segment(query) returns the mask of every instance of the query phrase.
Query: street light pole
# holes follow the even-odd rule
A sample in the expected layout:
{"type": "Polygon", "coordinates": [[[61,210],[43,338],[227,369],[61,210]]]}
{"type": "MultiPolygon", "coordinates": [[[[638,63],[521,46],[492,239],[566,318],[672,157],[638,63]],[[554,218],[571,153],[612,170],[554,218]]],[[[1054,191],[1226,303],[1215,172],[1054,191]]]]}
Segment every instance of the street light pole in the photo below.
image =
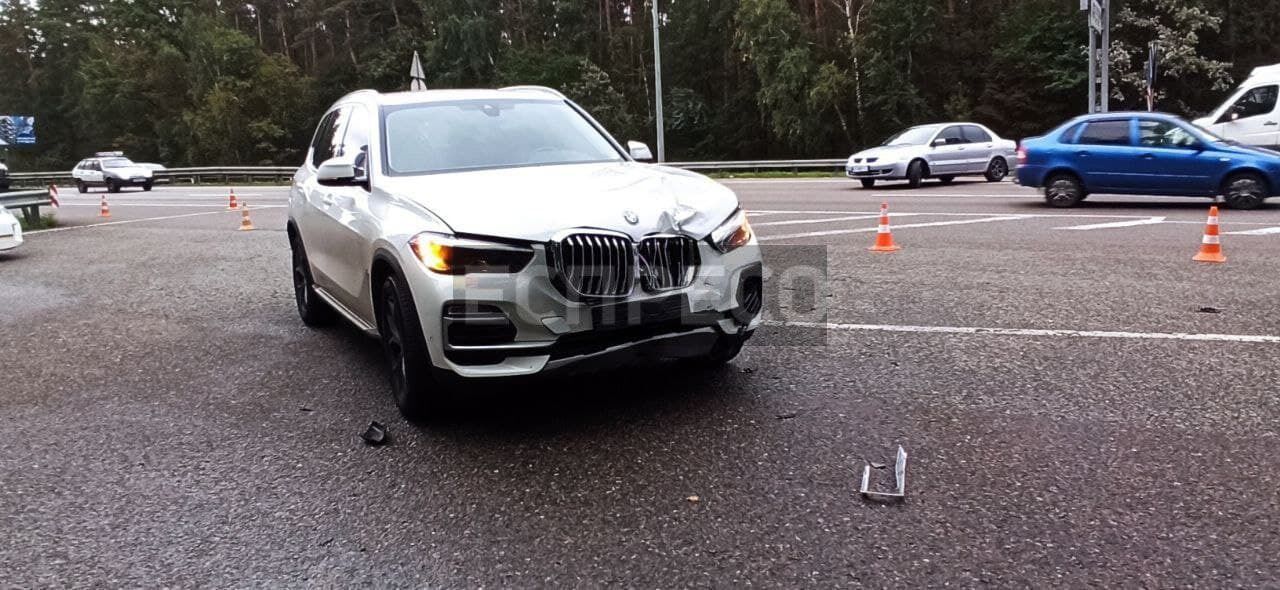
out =
{"type": "Polygon", "coordinates": [[[663,107],[660,40],[658,0],[652,0],[653,40],[654,50],[655,105],[657,162],[665,162],[663,107]]]}

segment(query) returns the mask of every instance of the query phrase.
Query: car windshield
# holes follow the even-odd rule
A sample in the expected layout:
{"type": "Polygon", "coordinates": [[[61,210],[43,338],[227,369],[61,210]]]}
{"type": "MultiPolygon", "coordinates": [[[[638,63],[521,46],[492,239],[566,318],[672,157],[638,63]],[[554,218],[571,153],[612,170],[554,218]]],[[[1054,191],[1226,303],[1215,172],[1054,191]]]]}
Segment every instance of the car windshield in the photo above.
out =
{"type": "Polygon", "coordinates": [[[889,146],[894,145],[923,145],[929,142],[929,141],[937,131],[938,126],[925,126],[913,127],[892,136],[881,145],[889,146]]]}
{"type": "Polygon", "coordinates": [[[133,162],[126,158],[111,158],[109,159],[105,159],[101,161],[101,166],[104,168],[125,168],[134,166],[133,162]]]}
{"type": "Polygon", "coordinates": [[[569,105],[559,101],[504,99],[420,104],[384,108],[383,117],[387,174],[404,175],[495,168],[616,161],[623,159],[607,138],[569,105]]]}

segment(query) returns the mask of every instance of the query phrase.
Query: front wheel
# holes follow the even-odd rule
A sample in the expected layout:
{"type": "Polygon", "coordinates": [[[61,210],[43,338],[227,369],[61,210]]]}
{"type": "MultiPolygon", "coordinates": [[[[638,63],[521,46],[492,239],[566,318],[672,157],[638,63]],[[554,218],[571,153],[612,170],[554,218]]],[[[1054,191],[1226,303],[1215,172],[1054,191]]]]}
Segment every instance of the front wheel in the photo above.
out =
{"type": "Polygon", "coordinates": [[[1231,176],[1224,184],[1224,199],[1227,206],[1233,209],[1250,210],[1261,206],[1269,193],[1264,179],[1254,173],[1242,173],[1231,176]]]}
{"type": "Polygon", "coordinates": [[[907,172],[907,177],[909,188],[919,188],[924,177],[924,165],[922,161],[916,160],[909,164],[907,172]]]}
{"type": "Polygon", "coordinates": [[[150,182],[148,182],[143,185],[143,190],[147,192],[151,191],[154,185],[150,182]]]}
{"type": "Polygon", "coordinates": [[[861,186],[865,189],[869,189],[873,188],[876,182],[875,179],[860,179],[861,186]]]}
{"type": "Polygon", "coordinates": [[[382,280],[377,299],[378,305],[377,319],[379,335],[390,372],[392,391],[397,405],[404,416],[412,421],[423,418],[435,401],[434,391],[439,387],[432,375],[432,366],[414,301],[406,283],[398,274],[390,273],[382,280]]]}
{"type": "Polygon", "coordinates": [[[1084,197],[1084,190],[1079,180],[1073,176],[1066,174],[1058,174],[1049,178],[1045,185],[1045,200],[1048,205],[1059,208],[1066,208],[1076,206],[1084,197]]]}
{"type": "Polygon", "coordinates": [[[82,194],[88,192],[88,187],[82,180],[77,180],[77,188],[78,192],[82,194]]]}
{"type": "Polygon", "coordinates": [[[113,193],[118,193],[121,189],[120,185],[114,181],[108,180],[106,184],[108,192],[113,193]]]}
{"type": "Polygon", "coordinates": [[[998,157],[991,161],[984,175],[985,179],[990,182],[998,182],[1004,179],[1007,175],[1009,170],[1008,165],[1004,158],[998,157]]]}

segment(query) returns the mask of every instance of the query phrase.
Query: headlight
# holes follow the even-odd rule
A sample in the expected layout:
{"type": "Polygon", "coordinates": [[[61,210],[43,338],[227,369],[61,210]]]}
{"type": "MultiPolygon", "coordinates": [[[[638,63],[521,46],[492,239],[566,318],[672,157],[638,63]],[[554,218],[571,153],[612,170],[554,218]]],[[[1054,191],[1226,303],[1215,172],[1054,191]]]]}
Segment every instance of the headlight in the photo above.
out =
{"type": "Polygon", "coordinates": [[[427,269],[442,274],[493,273],[510,273],[519,272],[532,260],[533,254],[532,248],[478,240],[461,238],[433,232],[425,232],[412,237],[409,242],[410,248],[427,269]]]}
{"type": "Polygon", "coordinates": [[[753,237],[753,232],[751,228],[745,211],[738,209],[723,223],[709,234],[714,247],[722,253],[727,253],[749,243],[753,237]]]}

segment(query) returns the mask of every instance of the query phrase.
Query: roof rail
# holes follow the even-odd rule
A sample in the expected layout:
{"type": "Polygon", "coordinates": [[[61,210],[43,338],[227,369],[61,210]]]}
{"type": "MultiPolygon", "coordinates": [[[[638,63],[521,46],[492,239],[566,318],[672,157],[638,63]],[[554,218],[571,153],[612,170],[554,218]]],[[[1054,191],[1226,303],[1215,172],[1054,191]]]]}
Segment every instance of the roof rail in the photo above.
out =
{"type": "Polygon", "coordinates": [[[371,93],[375,95],[379,94],[378,90],[370,89],[360,89],[352,91],[348,93],[339,99],[339,102],[348,98],[352,97],[371,93]]]}
{"type": "Polygon", "coordinates": [[[562,93],[554,89],[545,86],[533,85],[519,85],[515,86],[504,87],[499,89],[501,91],[526,91],[537,92],[551,95],[557,98],[564,99],[568,99],[562,93]]]}

